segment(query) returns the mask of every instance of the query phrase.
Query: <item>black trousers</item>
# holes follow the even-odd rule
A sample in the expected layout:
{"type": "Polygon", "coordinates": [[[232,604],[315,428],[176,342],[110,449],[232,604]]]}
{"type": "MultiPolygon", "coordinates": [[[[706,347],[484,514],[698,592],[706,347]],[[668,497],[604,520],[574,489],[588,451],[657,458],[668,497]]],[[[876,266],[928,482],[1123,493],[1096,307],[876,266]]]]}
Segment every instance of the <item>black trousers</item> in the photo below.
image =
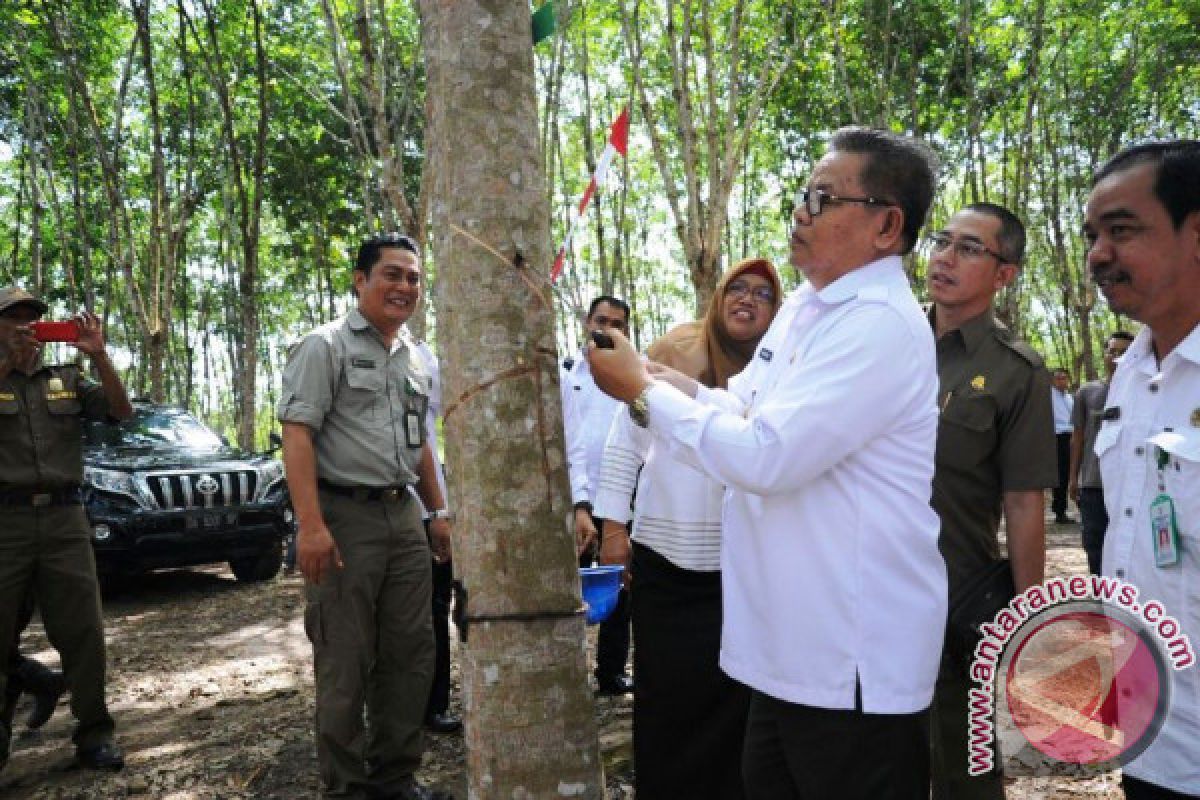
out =
{"type": "Polygon", "coordinates": [[[1122,776],[1122,787],[1126,800],[1198,800],[1200,795],[1194,794],[1186,794],[1169,789],[1128,776],[1122,776]]]}
{"type": "Polygon", "coordinates": [[[34,669],[41,668],[40,663],[22,656],[18,651],[21,635],[28,626],[32,618],[35,606],[33,594],[29,593],[20,606],[8,661],[5,666],[7,677],[5,695],[0,701],[4,704],[0,708],[0,720],[11,733],[17,700],[26,688],[21,676],[28,669],[27,664],[31,665],[34,669]]]}
{"type": "Polygon", "coordinates": [[[1082,544],[1086,552],[1090,573],[1100,574],[1104,539],[1109,520],[1104,502],[1103,490],[1094,488],[1081,488],[1078,505],[1080,510],[1081,520],[1082,544]]]}
{"type": "Polygon", "coordinates": [[[635,684],[633,729],[636,797],[640,800],[738,800],[743,797],[741,761],[750,696],[750,689],[728,677],[718,665],[722,616],[720,572],[695,572],[678,567],[649,548],[633,542],[631,609],[633,634],[635,684]]]}
{"type": "MultiPolygon", "coordinates": [[[[609,618],[600,623],[598,632],[595,675],[598,680],[612,679],[625,673],[629,654],[631,637],[631,626],[629,592],[623,588],[619,592],[617,604],[609,618]]],[[[579,559],[579,567],[589,567],[596,558],[598,542],[583,553],[579,559]]],[[[592,518],[598,532],[601,530],[601,519],[592,518]]]]}
{"type": "MultiPolygon", "coordinates": [[[[450,687],[450,656],[449,621],[453,589],[453,562],[438,563],[434,561],[432,565],[432,619],[435,648],[435,656],[433,676],[425,713],[426,718],[436,714],[444,713],[449,709],[450,687]]],[[[428,519],[424,524],[428,535],[428,519]]]]}
{"type": "Polygon", "coordinates": [[[1069,480],[1070,446],[1071,433],[1061,433],[1056,435],[1057,464],[1058,472],[1058,486],[1052,490],[1052,510],[1056,516],[1065,514],[1067,510],[1067,491],[1069,480]]]}
{"type": "Polygon", "coordinates": [[[929,800],[929,735],[927,710],[912,714],[872,714],[851,710],[833,710],[788,703],[754,691],[751,700],[743,761],[746,795],[751,800],[929,800]]]}

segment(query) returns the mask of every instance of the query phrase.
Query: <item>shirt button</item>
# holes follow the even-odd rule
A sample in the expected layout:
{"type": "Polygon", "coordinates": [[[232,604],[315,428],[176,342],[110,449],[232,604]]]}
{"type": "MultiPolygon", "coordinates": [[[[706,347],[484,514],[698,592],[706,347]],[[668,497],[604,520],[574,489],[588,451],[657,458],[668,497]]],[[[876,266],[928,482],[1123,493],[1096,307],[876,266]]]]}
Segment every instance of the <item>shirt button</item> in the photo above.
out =
{"type": "Polygon", "coordinates": [[[1122,579],[1124,578],[1125,571],[1122,569],[1117,569],[1115,574],[1117,578],[1122,579]]]}
{"type": "Polygon", "coordinates": [[[1135,455],[1140,456],[1144,455],[1144,448],[1141,446],[1139,446],[1135,448],[1135,455]]]}
{"type": "Polygon", "coordinates": [[[1155,393],[1159,391],[1159,383],[1151,383],[1148,388],[1150,392],[1155,393]]]}
{"type": "Polygon", "coordinates": [[[1133,509],[1128,507],[1124,510],[1125,517],[1132,517],[1133,515],[1133,509]]]}

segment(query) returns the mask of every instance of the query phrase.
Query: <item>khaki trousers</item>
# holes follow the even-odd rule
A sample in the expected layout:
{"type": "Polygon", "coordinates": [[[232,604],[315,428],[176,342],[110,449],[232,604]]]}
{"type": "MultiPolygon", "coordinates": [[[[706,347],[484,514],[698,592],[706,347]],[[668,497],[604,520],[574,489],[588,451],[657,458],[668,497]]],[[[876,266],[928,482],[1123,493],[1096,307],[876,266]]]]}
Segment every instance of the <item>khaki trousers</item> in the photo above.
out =
{"type": "Polygon", "coordinates": [[[327,574],[319,585],[306,586],[305,628],[313,647],[316,685],[316,739],[319,769],[326,797],[361,798],[392,792],[420,766],[423,749],[423,719],[434,664],[434,644],[431,620],[431,555],[416,500],[406,495],[400,502],[356,500],[322,491],[320,497],[324,519],[338,547],[344,567],[327,574]]]}
{"type": "MultiPolygon", "coordinates": [[[[105,646],[99,589],[88,521],[81,505],[39,507],[0,506],[0,664],[9,665],[28,593],[34,594],[49,641],[60,654],[72,711],[78,722],[72,739],[78,748],[89,748],[111,741],[114,725],[105,703],[105,646]]],[[[0,670],[0,698],[7,689],[7,670],[0,670]]]]}

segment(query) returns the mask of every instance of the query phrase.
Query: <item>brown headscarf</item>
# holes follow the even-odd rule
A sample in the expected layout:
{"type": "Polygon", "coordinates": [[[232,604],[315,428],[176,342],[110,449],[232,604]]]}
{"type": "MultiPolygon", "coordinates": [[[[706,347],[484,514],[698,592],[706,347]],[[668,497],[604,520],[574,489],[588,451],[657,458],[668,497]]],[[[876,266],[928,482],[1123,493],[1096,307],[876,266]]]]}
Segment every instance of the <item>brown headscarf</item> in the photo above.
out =
{"type": "Polygon", "coordinates": [[[722,276],[710,300],[704,319],[678,325],[653,343],[647,351],[650,359],[671,367],[709,387],[725,388],[730,377],[742,371],[751,358],[760,338],[739,342],[730,337],[724,326],[721,308],[727,285],[740,275],[747,273],[759,274],[768,279],[773,286],[776,300],[768,313],[772,320],[782,301],[782,285],[776,270],[769,260],[758,258],[748,258],[733,266],[722,276]]]}

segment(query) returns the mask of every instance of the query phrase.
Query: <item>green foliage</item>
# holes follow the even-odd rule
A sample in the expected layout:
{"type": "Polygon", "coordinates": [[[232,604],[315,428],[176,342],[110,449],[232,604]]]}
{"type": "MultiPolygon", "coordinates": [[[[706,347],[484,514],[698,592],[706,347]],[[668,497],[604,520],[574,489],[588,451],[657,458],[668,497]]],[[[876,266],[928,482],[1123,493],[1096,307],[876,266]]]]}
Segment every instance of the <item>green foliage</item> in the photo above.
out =
{"type": "MultiPolygon", "coordinates": [[[[833,128],[852,123],[884,126],[923,135],[942,157],[942,189],[930,224],[939,225],[963,203],[985,198],[1010,205],[1024,217],[1030,234],[1029,260],[1018,286],[1004,297],[1001,312],[1053,362],[1068,364],[1080,380],[1096,372],[1103,337],[1118,324],[1087,282],[1078,230],[1091,172],[1113,150],[1138,138],[1200,134],[1200,3],[1159,0],[1133,4],[1108,0],[708,0],[575,0],[558,4],[558,32],[536,49],[555,247],[561,240],[616,114],[628,104],[633,118],[628,159],[618,159],[574,241],[567,274],[555,289],[564,351],[577,340],[576,313],[600,290],[629,297],[641,345],[690,316],[694,298],[684,242],[667,199],[667,186],[684,187],[687,165],[670,149],[664,173],[652,152],[647,121],[633,90],[634,67],[623,31],[635,21],[643,33],[641,69],[651,111],[666,142],[678,145],[682,116],[666,25],[687,44],[689,89],[733,113],[698,120],[699,211],[707,209],[714,141],[744,128],[763,68],[794,57],[749,135],[725,213],[721,263],[756,254],[786,261],[791,198],[833,128]]],[[[148,8],[155,108],[132,0],[17,1],[0,7],[0,279],[41,288],[60,312],[91,304],[105,314],[116,350],[133,357],[128,378],[139,393],[151,384],[144,356],[158,313],[166,314],[163,386],[169,399],[189,405],[232,434],[239,412],[231,388],[239,380],[240,348],[257,339],[260,359],[256,430],[263,445],[285,345],[298,333],[346,310],[353,248],[387,204],[381,176],[381,136],[397,144],[404,197],[421,209],[425,83],[416,13],[407,0],[327,0],[277,0],[149,3],[148,8]],[[252,12],[257,6],[266,22],[268,116],[266,171],[259,242],[258,337],[246,337],[241,321],[239,204],[217,89],[227,88],[234,114],[232,133],[243,154],[253,152],[257,118],[252,12]],[[371,74],[357,25],[364,7],[383,57],[371,74]],[[366,119],[371,75],[387,87],[386,121],[366,119]],[[155,186],[156,110],[165,186],[155,186]]]]}

